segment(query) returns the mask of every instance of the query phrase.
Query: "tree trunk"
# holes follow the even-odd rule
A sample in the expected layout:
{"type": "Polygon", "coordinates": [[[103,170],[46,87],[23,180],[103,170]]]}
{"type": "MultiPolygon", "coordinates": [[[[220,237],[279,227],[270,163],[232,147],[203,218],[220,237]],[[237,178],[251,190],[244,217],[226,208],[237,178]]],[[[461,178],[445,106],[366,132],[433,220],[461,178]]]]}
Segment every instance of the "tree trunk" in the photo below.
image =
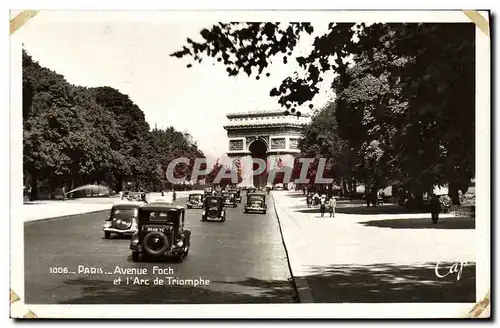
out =
{"type": "Polygon", "coordinates": [[[328,184],[327,191],[327,198],[330,199],[333,195],[333,183],[329,183],[331,184],[328,184]]]}
{"type": "Polygon", "coordinates": [[[423,207],[423,193],[421,192],[417,192],[419,193],[416,193],[415,197],[416,205],[418,209],[422,209],[423,207]]]}
{"type": "Polygon", "coordinates": [[[119,192],[123,190],[123,177],[120,175],[116,177],[116,186],[115,188],[117,192],[119,192]]]}
{"type": "Polygon", "coordinates": [[[350,194],[350,190],[348,190],[348,188],[346,180],[343,179],[342,182],[342,196],[345,197],[350,194]]]}
{"type": "Polygon", "coordinates": [[[351,177],[349,183],[350,184],[349,189],[349,197],[350,201],[352,201],[356,191],[356,184],[355,180],[351,177]]]}
{"type": "Polygon", "coordinates": [[[374,186],[373,185],[370,191],[370,198],[373,206],[376,207],[378,202],[377,189],[379,189],[374,186]]]}
{"type": "Polygon", "coordinates": [[[31,184],[30,182],[31,189],[30,196],[30,200],[33,201],[37,199],[38,179],[38,177],[34,169],[31,172],[31,184]]]}
{"type": "Polygon", "coordinates": [[[449,187],[448,194],[450,196],[452,203],[452,205],[460,205],[460,199],[458,191],[460,191],[455,183],[449,183],[449,187]]]}

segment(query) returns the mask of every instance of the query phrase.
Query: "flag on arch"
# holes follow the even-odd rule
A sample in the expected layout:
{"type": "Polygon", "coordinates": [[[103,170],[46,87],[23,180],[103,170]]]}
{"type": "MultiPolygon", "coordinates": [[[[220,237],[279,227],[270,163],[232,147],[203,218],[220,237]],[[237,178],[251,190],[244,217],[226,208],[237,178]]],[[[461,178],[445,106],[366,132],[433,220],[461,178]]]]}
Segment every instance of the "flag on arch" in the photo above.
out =
{"type": "Polygon", "coordinates": [[[242,171],[242,167],[241,162],[239,158],[236,158],[233,163],[236,168],[238,175],[241,175],[242,171]]]}
{"type": "Polygon", "coordinates": [[[280,168],[282,168],[284,166],[281,158],[279,158],[277,163],[277,167],[280,168]]]}

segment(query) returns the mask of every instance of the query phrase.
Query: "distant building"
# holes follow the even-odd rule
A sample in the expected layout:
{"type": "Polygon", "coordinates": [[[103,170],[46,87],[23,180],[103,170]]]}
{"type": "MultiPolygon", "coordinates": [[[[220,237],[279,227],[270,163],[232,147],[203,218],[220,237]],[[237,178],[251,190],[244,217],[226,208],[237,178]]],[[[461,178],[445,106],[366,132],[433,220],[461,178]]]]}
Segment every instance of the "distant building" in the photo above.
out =
{"type": "Polygon", "coordinates": [[[232,113],[227,115],[228,122],[224,127],[227,132],[229,140],[229,150],[227,153],[231,160],[241,166],[241,172],[243,180],[240,185],[246,186],[265,187],[267,184],[267,172],[278,167],[287,166],[293,167],[295,157],[301,152],[298,148],[298,142],[300,138],[303,127],[309,123],[311,117],[307,114],[304,114],[299,117],[295,115],[285,115],[284,110],[275,110],[265,111],[252,111],[240,113],[232,113]],[[260,158],[265,160],[267,164],[267,170],[258,176],[253,176],[253,158],[260,158]]]}

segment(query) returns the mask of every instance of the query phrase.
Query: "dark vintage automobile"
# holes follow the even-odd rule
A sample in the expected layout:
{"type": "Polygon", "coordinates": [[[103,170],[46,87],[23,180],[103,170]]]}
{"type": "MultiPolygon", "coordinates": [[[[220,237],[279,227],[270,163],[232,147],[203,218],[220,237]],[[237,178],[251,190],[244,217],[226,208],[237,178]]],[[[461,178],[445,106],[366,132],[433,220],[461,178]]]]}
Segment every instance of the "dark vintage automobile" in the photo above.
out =
{"type": "Polygon", "coordinates": [[[224,203],[224,206],[228,206],[237,207],[237,205],[236,194],[232,192],[223,192],[222,195],[224,203]]]}
{"type": "Polygon", "coordinates": [[[187,203],[187,207],[188,209],[195,208],[202,208],[203,206],[204,194],[200,193],[193,193],[189,195],[187,203]]]}
{"type": "Polygon", "coordinates": [[[241,198],[241,193],[239,189],[231,189],[228,191],[235,194],[236,201],[239,203],[241,203],[242,199],[241,198]]]}
{"type": "Polygon", "coordinates": [[[139,261],[142,255],[147,255],[156,259],[160,259],[165,256],[173,256],[179,261],[183,261],[188,254],[190,246],[191,231],[184,228],[185,212],[184,207],[165,203],[151,203],[140,206],[138,212],[138,230],[132,237],[130,245],[132,252],[132,259],[134,262],[139,261]]]}
{"type": "Polygon", "coordinates": [[[127,202],[125,203],[115,204],[111,209],[109,217],[104,222],[102,228],[104,232],[104,238],[109,239],[112,234],[123,235],[131,235],[137,231],[138,221],[138,208],[144,203],[140,202],[127,202]]]}
{"type": "Polygon", "coordinates": [[[262,193],[249,193],[247,196],[246,205],[245,203],[244,212],[246,213],[253,212],[257,212],[261,213],[266,214],[267,210],[266,199],[266,195],[262,193]]]}
{"type": "Polygon", "coordinates": [[[210,218],[211,219],[220,219],[223,223],[226,219],[226,213],[223,202],[223,197],[219,196],[207,196],[204,201],[202,213],[202,221],[206,221],[210,218]]]}

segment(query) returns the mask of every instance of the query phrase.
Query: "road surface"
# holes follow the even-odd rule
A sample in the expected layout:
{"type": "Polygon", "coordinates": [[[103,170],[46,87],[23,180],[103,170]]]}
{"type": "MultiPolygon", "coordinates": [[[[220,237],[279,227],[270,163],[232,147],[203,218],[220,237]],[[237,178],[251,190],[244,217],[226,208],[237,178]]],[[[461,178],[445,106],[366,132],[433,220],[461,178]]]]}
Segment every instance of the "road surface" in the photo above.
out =
{"type": "MultiPolygon", "coordinates": [[[[25,304],[82,304],[209,303],[293,303],[298,301],[292,282],[272,199],[269,196],[267,214],[242,214],[243,203],[236,208],[227,208],[227,222],[201,222],[201,209],[186,209],[186,227],[192,230],[191,248],[188,256],[182,264],[171,260],[158,263],[141,262],[137,263],[132,262],[128,238],[105,239],[101,230],[102,221],[108,216],[108,211],[79,215],[67,218],[25,223],[25,304]],[[116,269],[122,270],[147,268],[147,273],[114,273],[116,269]],[[163,285],[154,285],[155,278],[163,281],[163,285]],[[73,273],[56,273],[64,268],[73,273]],[[194,281],[199,283],[198,287],[188,286],[194,281]],[[95,272],[102,269],[103,273],[95,272]]],[[[185,204],[186,198],[179,198],[176,203],[185,204]]]]}

